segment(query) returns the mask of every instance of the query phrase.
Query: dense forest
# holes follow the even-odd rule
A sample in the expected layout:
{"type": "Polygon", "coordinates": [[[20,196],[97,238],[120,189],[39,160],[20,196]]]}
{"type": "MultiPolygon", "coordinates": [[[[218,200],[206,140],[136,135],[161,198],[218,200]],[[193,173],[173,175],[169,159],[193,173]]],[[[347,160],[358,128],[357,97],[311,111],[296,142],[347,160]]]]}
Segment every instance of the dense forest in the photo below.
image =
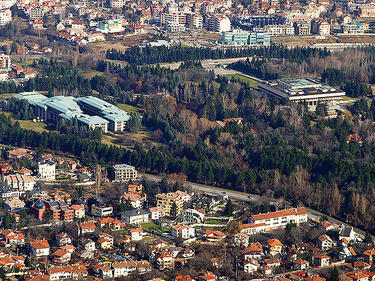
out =
{"type": "MultiPolygon", "coordinates": [[[[103,74],[81,83],[88,86],[78,88],[98,91],[99,95],[115,102],[133,100],[133,95],[137,94],[137,100],[145,109],[142,120],[137,117],[132,129],[143,126],[152,132],[153,140],[164,144],[152,147],[138,144],[131,150],[115,146],[109,146],[98,141],[79,137],[68,124],[60,127],[60,134],[29,131],[12,125],[8,117],[0,116],[0,142],[20,147],[47,148],[76,155],[84,165],[126,163],[134,165],[142,171],[160,174],[185,174],[189,180],[290,200],[294,205],[303,204],[326,212],[375,231],[375,194],[372,187],[375,182],[375,165],[372,160],[375,156],[374,125],[375,103],[366,101],[368,89],[365,83],[352,86],[354,95],[362,97],[336,118],[325,120],[326,110],[325,105],[319,105],[316,112],[309,112],[304,104],[295,104],[259,96],[247,82],[234,77],[215,77],[214,73],[203,68],[199,61],[186,61],[176,70],[165,69],[159,66],[139,66],[132,64],[123,67],[115,64],[99,61],[95,68],[103,74]],[[223,128],[216,126],[214,121],[233,117],[243,117],[243,123],[227,122],[223,128]],[[356,135],[355,139],[348,140],[348,135],[356,135]]],[[[350,75],[337,66],[337,71],[330,66],[320,72],[323,81],[345,88],[353,81],[350,75]]],[[[271,73],[278,73],[273,66],[274,62],[264,59],[257,59],[252,62],[244,62],[256,69],[265,69],[271,73]]],[[[46,69],[45,76],[57,77],[53,73],[63,73],[63,66],[51,66],[44,63],[38,67],[46,69]]],[[[317,53],[311,60],[336,59],[334,55],[323,58],[317,53]]],[[[30,110],[21,110],[20,119],[30,117],[30,110]]],[[[69,69],[67,75],[82,75],[69,69]]],[[[292,62],[284,61],[278,67],[284,67],[292,62]]],[[[77,91],[83,95],[87,91],[77,91]]]]}
{"type": "Polygon", "coordinates": [[[107,59],[127,61],[132,64],[142,65],[147,64],[152,64],[168,62],[175,62],[193,60],[216,59],[243,57],[251,57],[253,56],[265,58],[283,58],[292,62],[301,62],[307,60],[312,57],[321,57],[323,58],[330,55],[330,52],[325,49],[324,50],[313,48],[297,48],[289,49],[286,47],[273,45],[269,47],[251,48],[241,48],[219,49],[205,48],[185,47],[178,45],[180,46],[164,47],[166,46],[154,47],[147,46],[143,48],[137,47],[133,47],[123,52],[113,49],[107,51],[106,56],[107,59]]]}

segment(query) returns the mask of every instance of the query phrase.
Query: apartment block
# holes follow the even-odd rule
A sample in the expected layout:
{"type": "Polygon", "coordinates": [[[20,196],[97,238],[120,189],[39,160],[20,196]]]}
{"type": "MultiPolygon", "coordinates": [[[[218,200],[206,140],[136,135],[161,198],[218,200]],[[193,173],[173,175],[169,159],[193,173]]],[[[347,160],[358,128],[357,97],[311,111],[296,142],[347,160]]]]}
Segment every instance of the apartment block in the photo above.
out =
{"type": "Polygon", "coordinates": [[[184,203],[183,197],[180,193],[174,192],[176,193],[164,193],[158,194],[156,195],[157,207],[161,208],[165,210],[166,215],[171,215],[171,212],[173,204],[177,205],[176,206],[176,215],[180,215],[183,209],[183,201],[184,203]]]}
{"type": "Polygon", "coordinates": [[[131,180],[137,179],[138,175],[138,173],[134,166],[129,165],[125,164],[117,164],[119,165],[114,165],[115,182],[123,182],[131,180]]]}

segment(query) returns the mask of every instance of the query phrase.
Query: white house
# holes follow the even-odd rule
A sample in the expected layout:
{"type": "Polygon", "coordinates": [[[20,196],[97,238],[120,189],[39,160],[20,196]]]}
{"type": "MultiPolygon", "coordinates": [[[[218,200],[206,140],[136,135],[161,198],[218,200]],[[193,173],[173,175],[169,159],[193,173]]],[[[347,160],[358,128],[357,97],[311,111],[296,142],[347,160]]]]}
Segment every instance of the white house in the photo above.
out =
{"type": "Polygon", "coordinates": [[[165,216],[165,210],[163,208],[157,207],[153,207],[149,208],[150,215],[150,219],[152,220],[156,220],[160,219],[160,218],[165,216]]]}
{"type": "Polygon", "coordinates": [[[203,223],[205,215],[203,210],[199,211],[194,209],[186,209],[184,210],[183,210],[180,216],[180,220],[184,222],[191,223],[203,223]]]}
{"type": "Polygon", "coordinates": [[[179,224],[173,227],[172,228],[172,235],[179,238],[183,239],[187,239],[195,237],[195,229],[192,227],[179,224]]]}
{"type": "Polygon", "coordinates": [[[49,161],[45,161],[38,163],[38,174],[40,179],[48,181],[49,180],[55,180],[55,176],[56,166],[55,162],[48,160],[49,161]]]}
{"type": "Polygon", "coordinates": [[[50,248],[49,244],[47,240],[43,239],[44,240],[35,240],[31,242],[30,243],[30,248],[33,255],[37,257],[48,256],[50,253],[50,248]]]}

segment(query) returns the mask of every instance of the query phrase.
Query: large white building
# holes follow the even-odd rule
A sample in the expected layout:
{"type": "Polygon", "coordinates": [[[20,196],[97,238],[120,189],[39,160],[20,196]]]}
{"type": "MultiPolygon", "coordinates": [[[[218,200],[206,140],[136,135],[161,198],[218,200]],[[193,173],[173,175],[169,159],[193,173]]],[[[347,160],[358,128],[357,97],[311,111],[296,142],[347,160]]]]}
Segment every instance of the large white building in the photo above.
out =
{"type": "Polygon", "coordinates": [[[205,213],[204,215],[203,211],[199,211],[194,209],[186,209],[182,211],[179,218],[182,222],[191,223],[203,223],[204,221],[205,213]]]}
{"type": "Polygon", "coordinates": [[[342,90],[334,88],[328,85],[319,82],[313,79],[307,78],[287,78],[281,79],[275,81],[259,82],[257,84],[260,91],[273,96],[295,102],[305,102],[310,110],[315,111],[318,103],[324,103],[330,107],[335,105],[337,101],[341,100],[345,94],[342,90]]]}
{"type": "Polygon", "coordinates": [[[111,8],[122,8],[126,3],[126,1],[124,0],[110,0],[110,4],[111,8]]]}
{"type": "Polygon", "coordinates": [[[29,191],[33,190],[35,183],[35,182],[32,176],[22,175],[17,175],[19,174],[15,175],[8,175],[3,177],[3,182],[5,186],[15,189],[17,189],[20,191],[29,191]]]}
{"type": "Polygon", "coordinates": [[[55,162],[48,160],[49,161],[45,161],[38,163],[38,173],[39,179],[47,181],[51,180],[51,181],[55,180],[55,176],[56,166],[55,162]]]}
{"type": "Polygon", "coordinates": [[[172,235],[175,237],[183,239],[189,239],[195,237],[195,229],[196,228],[185,225],[184,225],[179,224],[173,227],[172,228],[172,235]]]}
{"type": "Polygon", "coordinates": [[[209,14],[206,19],[206,26],[207,30],[217,32],[221,32],[230,31],[231,29],[231,23],[228,17],[225,16],[220,14],[209,14]]]}
{"type": "Polygon", "coordinates": [[[13,96],[13,98],[27,100],[33,108],[35,113],[41,120],[55,122],[59,122],[64,119],[69,120],[77,119],[79,125],[92,129],[100,128],[104,133],[109,130],[114,132],[119,131],[124,131],[126,127],[126,123],[131,117],[124,111],[113,105],[98,98],[91,96],[77,98],[70,96],[56,96],[49,98],[37,92],[25,92],[13,96]]]}
{"type": "Polygon", "coordinates": [[[123,182],[131,180],[137,179],[138,175],[138,173],[134,166],[129,165],[125,164],[117,164],[119,165],[114,165],[115,181],[116,182],[123,182]]]}
{"type": "Polygon", "coordinates": [[[264,213],[252,215],[248,218],[248,224],[243,225],[241,232],[247,234],[252,234],[274,230],[284,228],[289,224],[294,224],[298,225],[302,223],[307,222],[308,218],[308,213],[307,209],[303,207],[304,208],[298,208],[286,209],[268,213],[264,213]]]}
{"type": "Polygon", "coordinates": [[[12,18],[12,14],[10,9],[2,9],[4,10],[0,10],[0,25],[5,25],[11,22],[12,18]]]}

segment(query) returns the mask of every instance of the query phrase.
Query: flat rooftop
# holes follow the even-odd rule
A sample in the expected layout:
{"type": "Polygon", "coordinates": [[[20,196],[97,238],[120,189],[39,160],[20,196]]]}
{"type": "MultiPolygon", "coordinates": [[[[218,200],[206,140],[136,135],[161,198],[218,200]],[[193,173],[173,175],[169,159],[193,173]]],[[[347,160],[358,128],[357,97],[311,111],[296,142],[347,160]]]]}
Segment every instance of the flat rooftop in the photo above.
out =
{"type": "Polygon", "coordinates": [[[280,79],[279,81],[289,85],[294,88],[302,88],[315,86],[319,86],[322,84],[320,83],[315,81],[315,80],[307,78],[283,78],[285,79],[280,79]]]}
{"type": "Polygon", "coordinates": [[[115,170],[120,169],[135,169],[135,167],[127,164],[118,164],[113,166],[115,170]]]}

